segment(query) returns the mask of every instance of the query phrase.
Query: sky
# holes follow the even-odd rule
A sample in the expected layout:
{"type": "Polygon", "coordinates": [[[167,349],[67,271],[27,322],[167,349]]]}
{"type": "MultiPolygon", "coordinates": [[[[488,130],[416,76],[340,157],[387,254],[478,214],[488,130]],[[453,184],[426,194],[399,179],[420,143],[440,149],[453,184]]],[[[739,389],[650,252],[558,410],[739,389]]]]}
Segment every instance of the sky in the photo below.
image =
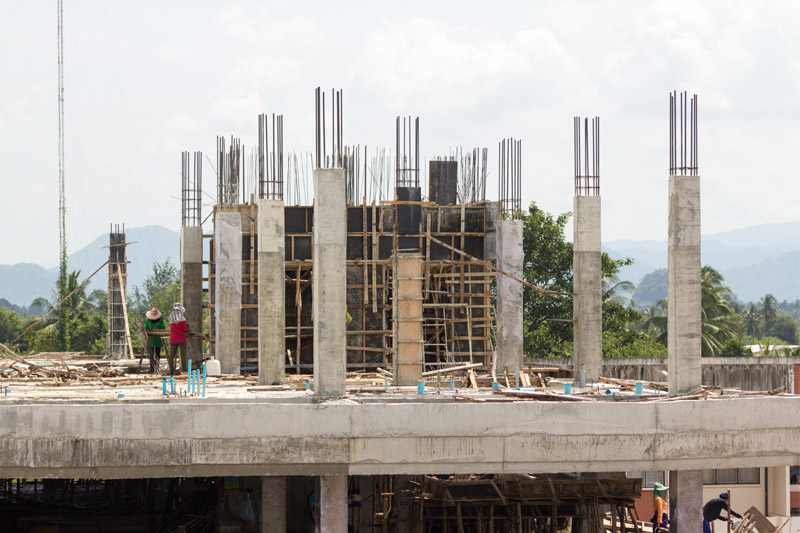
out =
{"type": "MultiPolygon", "coordinates": [[[[65,169],[68,247],[71,253],[107,231],[111,223],[134,227],[155,224],[178,230],[180,225],[180,152],[200,150],[209,158],[204,166],[205,218],[214,199],[216,135],[239,136],[246,147],[256,144],[258,113],[282,113],[286,150],[314,150],[314,88],[344,90],[344,143],[393,148],[395,116],[420,116],[420,158],[448,154],[455,146],[489,148],[487,197],[497,199],[497,144],[504,137],[522,139],[522,199],[555,214],[573,210],[573,116],[601,117],[602,240],[667,238],[668,96],[671,90],[695,92],[699,100],[699,151],[704,233],[800,219],[798,165],[800,141],[800,3],[794,1],[658,1],[358,2],[348,1],[249,2],[65,0],[65,169]]],[[[57,24],[56,1],[1,0],[0,5],[0,235],[0,263],[32,262],[52,267],[58,260],[58,185],[57,24]]]]}

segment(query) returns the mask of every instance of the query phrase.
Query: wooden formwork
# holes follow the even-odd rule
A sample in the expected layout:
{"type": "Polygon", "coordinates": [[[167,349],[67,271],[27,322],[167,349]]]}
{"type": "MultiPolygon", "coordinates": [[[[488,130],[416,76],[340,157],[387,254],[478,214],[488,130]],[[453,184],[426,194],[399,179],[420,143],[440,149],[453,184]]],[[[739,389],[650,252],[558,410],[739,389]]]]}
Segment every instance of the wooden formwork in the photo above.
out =
{"type": "MultiPolygon", "coordinates": [[[[483,362],[487,367],[491,364],[494,317],[492,285],[494,273],[479,263],[466,260],[456,252],[427,239],[426,234],[482,260],[486,257],[486,204],[441,206],[419,201],[423,214],[418,235],[398,238],[395,225],[395,202],[347,206],[347,248],[346,257],[347,309],[352,318],[346,331],[348,370],[372,370],[393,365],[395,342],[393,295],[394,258],[406,243],[413,243],[418,250],[420,273],[419,287],[421,308],[424,370],[436,369],[452,363],[483,362]]],[[[286,339],[287,373],[309,372],[313,367],[313,333],[311,304],[313,249],[313,206],[286,206],[285,211],[286,339]]],[[[242,317],[241,326],[242,372],[257,372],[258,321],[257,238],[257,205],[252,202],[225,209],[238,209],[242,216],[242,317]]],[[[204,281],[207,333],[210,354],[214,349],[214,243],[213,234],[204,236],[210,240],[210,254],[207,261],[208,276],[204,281]]]]}

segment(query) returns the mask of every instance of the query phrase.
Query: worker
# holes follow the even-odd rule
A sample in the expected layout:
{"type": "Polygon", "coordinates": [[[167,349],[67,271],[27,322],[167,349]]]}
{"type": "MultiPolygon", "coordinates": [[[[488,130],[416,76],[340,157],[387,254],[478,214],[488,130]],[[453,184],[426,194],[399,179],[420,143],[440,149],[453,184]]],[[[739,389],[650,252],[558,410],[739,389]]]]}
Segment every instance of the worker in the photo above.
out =
{"type": "Polygon", "coordinates": [[[175,356],[177,351],[180,350],[180,368],[184,370],[187,368],[187,338],[189,334],[188,325],[184,316],[185,308],[178,302],[173,305],[172,311],[169,317],[170,325],[170,343],[168,359],[170,375],[175,375],[175,356]]]}
{"type": "MultiPolygon", "coordinates": [[[[147,338],[149,350],[150,374],[160,373],[160,357],[163,344],[162,340],[160,336],[148,334],[147,338]]],[[[165,323],[161,313],[156,307],[152,307],[145,315],[145,330],[158,329],[162,330],[166,329],[165,323]]]]}
{"type": "Polygon", "coordinates": [[[651,521],[653,525],[653,531],[655,532],[657,528],[668,529],[669,527],[668,509],[666,501],[667,491],[669,488],[658,482],[655,482],[653,488],[653,503],[654,513],[651,521]]]}
{"type": "Polygon", "coordinates": [[[703,508],[703,533],[712,533],[711,524],[714,520],[722,520],[721,514],[722,510],[729,511],[729,515],[723,520],[730,520],[730,515],[735,516],[741,520],[742,516],[728,507],[728,493],[724,492],[719,495],[719,498],[712,499],[705,504],[703,508]]]}

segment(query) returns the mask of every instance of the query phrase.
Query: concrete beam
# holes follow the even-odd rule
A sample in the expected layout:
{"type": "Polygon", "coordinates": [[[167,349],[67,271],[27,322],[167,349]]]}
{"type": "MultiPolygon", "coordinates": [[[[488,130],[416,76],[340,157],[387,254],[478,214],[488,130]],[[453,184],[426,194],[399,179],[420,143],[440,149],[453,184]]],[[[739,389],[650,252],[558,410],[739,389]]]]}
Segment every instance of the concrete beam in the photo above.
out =
{"type": "Polygon", "coordinates": [[[699,176],[669,176],[668,268],[668,342],[669,390],[671,395],[683,395],[699,389],[701,382],[701,327],[701,242],[700,183],[699,176]]]}
{"type": "Polygon", "coordinates": [[[607,472],[638,470],[683,470],[800,465],[800,418],[786,415],[800,411],[800,396],[688,401],[619,403],[615,402],[562,403],[538,402],[487,404],[433,402],[373,404],[326,402],[318,404],[267,403],[263,401],[216,402],[208,400],[132,402],[38,403],[0,404],[0,477],[81,477],[104,478],[355,474],[403,474],[607,472]]]}
{"type": "Polygon", "coordinates": [[[574,201],[573,290],[573,321],[574,337],[573,360],[575,381],[579,382],[584,371],[587,382],[597,380],[601,374],[602,368],[602,285],[601,252],[601,198],[597,196],[575,196],[574,201]]]}
{"type": "MultiPolygon", "coordinates": [[[[181,227],[180,239],[181,283],[181,292],[182,304],[186,310],[185,315],[189,329],[193,333],[199,334],[203,333],[202,314],[203,309],[202,264],[202,255],[203,245],[202,228],[198,226],[181,227]]],[[[202,354],[202,340],[198,337],[191,337],[189,340],[191,353],[202,354]]],[[[168,316],[170,310],[162,310],[168,316]]]]}
{"type": "Polygon", "coordinates": [[[258,325],[259,385],[283,384],[285,373],[285,249],[284,208],[282,200],[260,199],[258,206],[258,325]]]}
{"type": "Polygon", "coordinates": [[[314,188],[315,194],[313,218],[313,285],[312,290],[313,322],[314,394],[321,397],[344,396],[346,392],[346,228],[345,177],[344,169],[316,169],[314,173],[314,188]]]}
{"type": "MultiPolygon", "coordinates": [[[[506,371],[512,377],[517,369],[522,369],[523,351],[523,285],[507,276],[497,275],[497,373],[501,375],[506,371]]],[[[519,278],[523,278],[523,222],[519,220],[504,220],[498,222],[497,233],[497,264],[500,269],[519,278]]]]}
{"type": "Polygon", "coordinates": [[[214,355],[219,360],[222,373],[229,374],[240,374],[241,349],[242,267],[242,243],[241,230],[242,224],[240,212],[217,212],[215,220],[215,329],[215,338],[214,355]]]}

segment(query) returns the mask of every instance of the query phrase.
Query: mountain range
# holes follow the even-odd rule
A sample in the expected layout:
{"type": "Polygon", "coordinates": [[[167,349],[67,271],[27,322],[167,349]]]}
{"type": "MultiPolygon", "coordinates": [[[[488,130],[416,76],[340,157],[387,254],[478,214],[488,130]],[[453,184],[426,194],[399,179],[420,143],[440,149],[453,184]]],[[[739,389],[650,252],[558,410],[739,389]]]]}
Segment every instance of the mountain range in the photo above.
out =
{"type": "MultiPolygon", "coordinates": [[[[130,244],[127,248],[129,294],[135,286],[140,285],[148,275],[152,274],[152,266],[155,261],[161,262],[169,258],[174,265],[179,266],[179,251],[180,233],[161,226],[147,226],[126,229],[126,239],[130,244]]],[[[0,298],[19,306],[29,306],[35,298],[40,297],[53,301],[55,284],[58,277],[58,266],[47,268],[31,263],[18,263],[13,265],[0,265],[0,298]]],[[[88,245],[68,255],[68,271],[80,270],[81,281],[91,274],[108,260],[109,235],[105,234],[98,237],[88,245]]],[[[107,267],[96,274],[88,284],[87,293],[95,289],[107,290],[107,267]]]]}
{"type": "MultiPolygon", "coordinates": [[[[800,298],[800,221],[775,224],[765,224],[714,234],[702,235],[701,262],[714,268],[723,275],[725,284],[731,288],[739,301],[757,301],[767,293],[773,294],[779,301],[786,300],[792,301],[800,298]]],[[[656,270],[667,268],[668,241],[651,241],[614,240],[603,243],[603,250],[613,258],[634,258],[634,264],[620,270],[620,279],[628,280],[638,285],[644,276],[656,270]]]]}
{"type": "MultiPolygon", "coordinates": [[[[740,301],[756,301],[767,293],[773,294],[779,301],[800,299],[800,222],[767,224],[702,236],[702,264],[714,267],[724,276],[726,285],[730,287],[740,301]]],[[[128,284],[130,288],[140,285],[151,272],[153,263],[170,259],[175,266],[179,264],[179,233],[161,226],[147,226],[139,228],[129,228],[126,232],[127,241],[132,243],[128,248],[128,284]]],[[[31,263],[20,263],[13,265],[0,265],[0,298],[19,306],[28,306],[38,296],[52,299],[58,268],[47,268],[31,263]]],[[[603,243],[603,250],[614,258],[633,258],[635,263],[621,269],[620,278],[638,284],[646,274],[667,267],[667,241],[653,241],[614,240],[603,243]]],[[[81,270],[81,281],[108,259],[108,234],[96,238],[93,242],[70,255],[68,263],[70,271],[81,270]]],[[[93,278],[88,291],[97,288],[106,290],[107,274],[105,269],[93,278]]]]}

